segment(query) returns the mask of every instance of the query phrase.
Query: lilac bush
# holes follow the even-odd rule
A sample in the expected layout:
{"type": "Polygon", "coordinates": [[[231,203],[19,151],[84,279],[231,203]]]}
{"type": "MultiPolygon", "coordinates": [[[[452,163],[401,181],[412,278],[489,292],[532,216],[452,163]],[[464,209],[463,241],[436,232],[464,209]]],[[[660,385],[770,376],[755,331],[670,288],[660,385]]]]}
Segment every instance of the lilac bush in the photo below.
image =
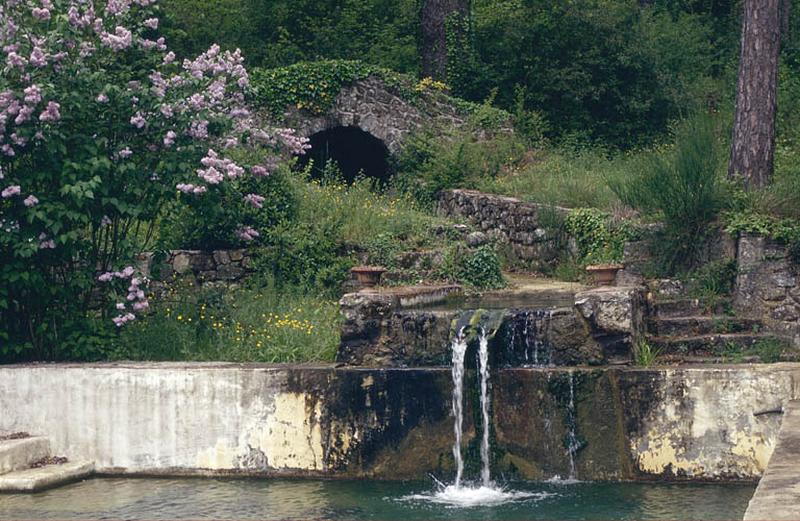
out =
{"type": "MultiPolygon", "coordinates": [[[[97,277],[127,280],[136,298],[111,304],[115,324],[125,323],[147,308],[138,297],[142,280],[122,268],[152,239],[154,225],[169,202],[181,197],[204,208],[220,205],[227,186],[251,177],[267,176],[277,168],[283,153],[301,153],[307,145],[289,130],[261,128],[244,103],[249,80],[240,51],[224,52],[216,45],[193,60],[178,60],[158,33],[159,22],[157,0],[4,0],[0,6],[0,217],[0,353],[35,348],[37,356],[54,356],[53,346],[75,332],[110,287],[97,277]],[[243,146],[253,152],[234,155],[243,146]],[[232,157],[248,157],[246,164],[232,157]]],[[[254,240],[260,234],[244,221],[234,233],[240,241],[254,240]]],[[[240,194],[244,204],[257,208],[264,199],[257,193],[240,194]]]]}

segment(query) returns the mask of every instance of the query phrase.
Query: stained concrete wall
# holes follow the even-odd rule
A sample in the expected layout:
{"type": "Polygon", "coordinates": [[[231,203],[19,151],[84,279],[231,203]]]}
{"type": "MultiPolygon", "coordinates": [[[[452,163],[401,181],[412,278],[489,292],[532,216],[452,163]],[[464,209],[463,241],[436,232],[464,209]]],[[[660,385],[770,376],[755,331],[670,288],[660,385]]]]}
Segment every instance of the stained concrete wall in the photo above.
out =
{"type": "MultiPolygon", "coordinates": [[[[54,454],[95,461],[99,472],[160,474],[235,473],[348,477],[424,478],[429,472],[448,480],[452,473],[450,398],[450,368],[379,369],[221,364],[125,364],[0,366],[0,432],[22,431],[49,436],[54,454]]],[[[563,440],[572,429],[582,446],[573,457],[579,479],[752,479],[761,475],[773,450],[780,423],[780,415],[753,413],[782,406],[800,395],[800,364],[753,366],[650,369],[507,369],[492,373],[492,451],[494,471],[525,478],[545,478],[570,472],[569,456],[563,440]]],[[[467,379],[465,441],[468,472],[477,472],[477,439],[474,419],[477,383],[472,370],[467,379]]]]}

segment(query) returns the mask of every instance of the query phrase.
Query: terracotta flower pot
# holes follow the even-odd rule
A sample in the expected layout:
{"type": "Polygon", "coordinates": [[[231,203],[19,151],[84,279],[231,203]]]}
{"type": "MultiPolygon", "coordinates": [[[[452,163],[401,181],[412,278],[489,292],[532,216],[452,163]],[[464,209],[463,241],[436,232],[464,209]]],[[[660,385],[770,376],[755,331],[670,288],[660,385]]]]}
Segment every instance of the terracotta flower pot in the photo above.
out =
{"type": "Polygon", "coordinates": [[[388,271],[384,268],[379,266],[357,266],[350,269],[355,276],[357,282],[363,287],[370,288],[379,284],[382,274],[388,271]]]}
{"type": "Polygon", "coordinates": [[[586,266],[586,271],[591,274],[593,281],[596,285],[610,285],[614,283],[618,271],[624,268],[624,265],[616,263],[605,263],[603,264],[599,264],[586,266]]]}

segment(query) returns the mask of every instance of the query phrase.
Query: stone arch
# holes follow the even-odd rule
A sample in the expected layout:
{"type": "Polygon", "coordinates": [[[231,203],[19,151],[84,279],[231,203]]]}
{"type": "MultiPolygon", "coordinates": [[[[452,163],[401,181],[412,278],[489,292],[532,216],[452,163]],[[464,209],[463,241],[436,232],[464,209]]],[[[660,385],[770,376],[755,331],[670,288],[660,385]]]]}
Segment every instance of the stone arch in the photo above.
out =
{"type": "Polygon", "coordinates": [[[315,134],[340,127],[354,127],[382,141],[393,157],[401,151],[405,138],[414,131],[428,125],[460,126],[465,123],[466,118],[455,106],[448,102],[449,98],[442,93],[422,92],[412,102],[375,75],[365,79],[359,80],[341,89],[329,110],[321,115],[315,115],[295,107],[289,107],[284,115],[287,126],[294,128],[299,135],[309,138],[315,134]]]}

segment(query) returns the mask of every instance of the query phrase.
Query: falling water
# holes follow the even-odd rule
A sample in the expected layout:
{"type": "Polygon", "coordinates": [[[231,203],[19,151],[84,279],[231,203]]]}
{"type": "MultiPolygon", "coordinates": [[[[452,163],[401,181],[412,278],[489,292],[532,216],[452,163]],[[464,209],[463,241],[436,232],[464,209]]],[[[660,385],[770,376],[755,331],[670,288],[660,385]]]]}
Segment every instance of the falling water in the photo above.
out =
{"type": "Polygon", "coordinates": [[[462,328],[455,337],[452,344],[452,373],[453,387],[452,408],[454,416],[454,428],[455,438],[453,446],[453,453],[456,464],[456,470],[455,487],[459,489],[463,473],[464,464],[461,452],[463,413],[463,381],[465,369],[465,356],[467,348],[467,340],[464,334],[464,328],[462,328]]]}
{"type": "Polygon", "coordinates": [[[569,480],[573,481],[577,479],[577,475],[575,461],[575,455],[580,447],[575,428],[577,419],[576,415],[574,393],[574,375],[572,371],[569,371],[569,400],[567,414],[568,431],[567,442],[567,451],[569,456],[570,468],[569,480]]]}
{"type": "Polygon", "coordinates": [[[516,491],[494,486],[490,476],[489,439],[489,378],[488,335],[484,328],[479,329],[479,342],[478,361],[480,377],[480,402],[482,417],[481,464],[481,484],[477,486],[462,486],[464,463],[461,451],[463,432],[463,389],[465,370],[465,357],[468,345],[465,326],[460,329],[452,341],[452,377],[453,383],[452,406],[454,417],[454,428],[455,438],[453,446],[453,453],[456,465],[456,477],[453,485],[447,486],[438,482],[439,490],[431,494],[416,494],[403,498],[410,500],[421,500],[461,507],[468,507],[482,505],[498,505],[508,502],[523,501],[538,497],[535,493],[516,491]]]}
{"type": "Polygon", "coordinates": [[[481,328],[479,338],[479,368],[481,381],[480,382],[480,401],[482,417],[482,438],[480,452],[482,467],[481,474],[482,484],[487,487],[490,486],[489,434],[489,401],[488,382],[489,378],[488,357],[488,339],[485,330],[481,328]]]}
{"type": "Polygon", "coordinates": [[[514,364],[538,367],[547,366],[552,363],[551,347],[547,339],[547,332],[552,314],[552,310],[519,310],[513,317],[510,327],[510,341],[508,349],[514,364]]]}

